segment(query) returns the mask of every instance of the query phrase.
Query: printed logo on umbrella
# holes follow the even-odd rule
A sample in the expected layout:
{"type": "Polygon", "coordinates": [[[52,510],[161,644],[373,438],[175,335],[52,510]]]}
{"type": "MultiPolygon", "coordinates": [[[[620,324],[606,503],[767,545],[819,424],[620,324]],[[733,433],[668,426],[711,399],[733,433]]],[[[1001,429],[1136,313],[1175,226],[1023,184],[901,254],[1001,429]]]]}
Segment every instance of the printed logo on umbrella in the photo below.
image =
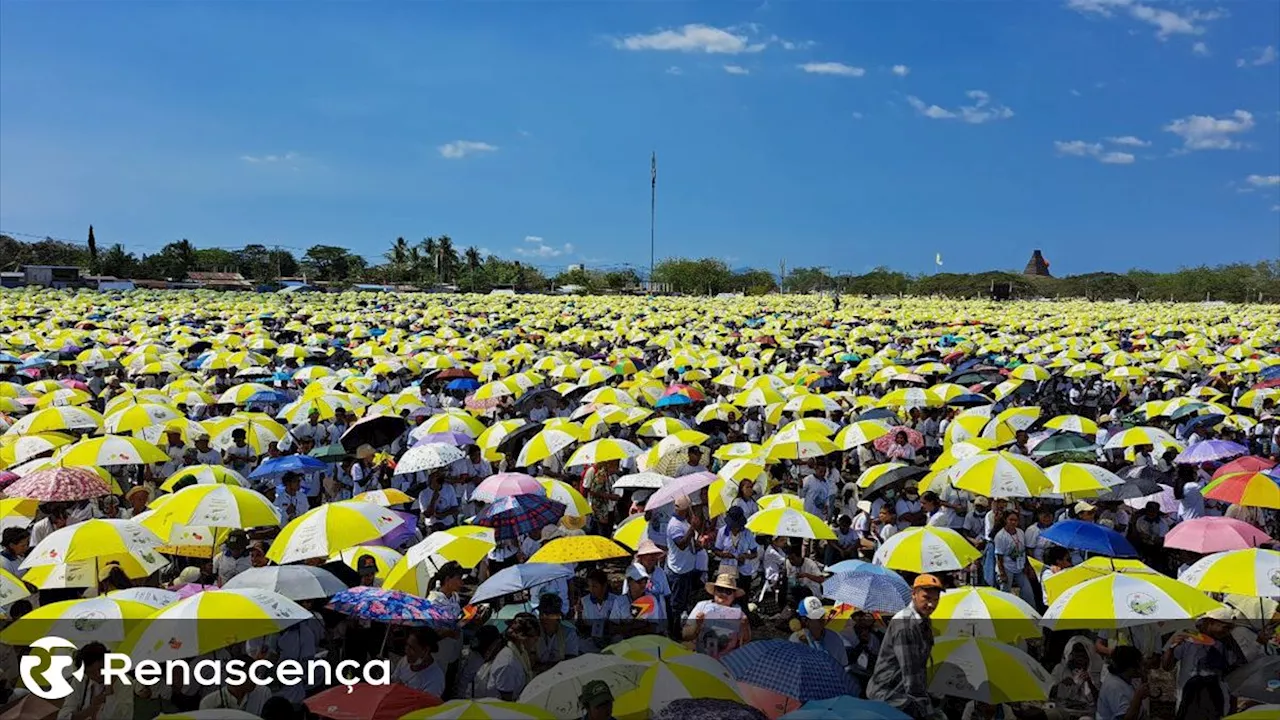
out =
{"type": "Polygon", "coordinates": [[[1136,614],[1142,616],[1151,616],[1156,610],[1159,602],[1149,594],[1141,592],[1133,592],[1126,599],[1126,603],[1130,610],[1136,614]]]}

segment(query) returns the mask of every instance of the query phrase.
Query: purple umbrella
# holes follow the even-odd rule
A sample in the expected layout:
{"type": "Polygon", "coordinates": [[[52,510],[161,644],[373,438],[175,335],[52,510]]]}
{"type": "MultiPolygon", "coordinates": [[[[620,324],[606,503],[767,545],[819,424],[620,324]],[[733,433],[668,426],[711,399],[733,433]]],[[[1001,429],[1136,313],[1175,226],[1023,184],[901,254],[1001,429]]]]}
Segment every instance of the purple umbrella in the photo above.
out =
{"type": "Polygon", "coordinates": [[[465,434],[451,431],[440,432],[425,434],[418,439],[415,445],[421,445],[431,443],[441,443],[461,447],[475,444],[475,439],[465,434]]]}
{"type": "Polygon", "coordinates": [[[394,514],[401,518],[404,522],[381,537],[362,543],[365,546],[383,546],[398,550],[407,541],[415,544],[419,539],[416,527],[419,517],[413,513],[393,510],[394,514]]]}
{"type": "Polygon", "coordinates": [[[1223,440],[1207,440],[1192,444],[1175,458],[1175,464],[1199,464],[1209,462],[1216,462],[1248,454],[1248,448],[1234,442],[1223,440]]]}

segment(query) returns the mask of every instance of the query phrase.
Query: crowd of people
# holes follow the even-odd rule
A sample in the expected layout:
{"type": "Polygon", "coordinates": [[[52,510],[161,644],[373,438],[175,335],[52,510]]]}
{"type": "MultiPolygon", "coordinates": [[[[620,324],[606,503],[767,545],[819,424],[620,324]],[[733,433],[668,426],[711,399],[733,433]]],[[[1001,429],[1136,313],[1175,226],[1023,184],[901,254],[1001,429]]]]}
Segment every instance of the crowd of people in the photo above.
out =
{"type": "MultiPolygon", "coordinates": [[[[49,607],[159,587],[180,603],[224,587],[249,570],[296,564],[321,568],[351,587],[404,592],[449,620],[409,624],[346,612],[328,597],[295,598],[311,619],[207,653],[217,658],[392,660],[391,681],[446,702],[499,701],[565,716],[526,692],[557,665],[629,644],[705,656],[739,682],[734,653],[779,638],[820,655],[842,692],[761,704],[747,687],[715,707],[727,717],[775,717],[835,697],[915,718],[1220,718],[1275,700],[1280,510],[1280,333],[1274,309],[1229,315],[1218,309],[1060,304],[971,304],[793,298],[738,300],[508,298],[366,295],[249,299],[239,295],[154,294],[154,307],[131,295],[26,294],[0,297],[0,491],[0,568],[26,590],[3,607],[8,631],[49,607]],[[69,529],[92,520],[135,521],[162,540],[155,565],[106,558],[83,583],[49,571],[46,549],[69,529]],[[161,519],[171,498],[212,483],[243,487],[274,508],[277,523],[212,525],[207,536],[161,519]],[[281,562],[298,544],[291,528],[339,505],[383,508],[397,528],[366,541],[281,562]],[[948,663],[972,678],[986,656],[941,658],[948,641],[975,636],[1038,672],[1030,684],[996,674],[967,688],[941,685],[948,663]],[[1143,609],[1072,606],[1084,582],[1153,578],[1179,586],[1143,609]],[[1257,552],[1258,591],[1207,585],[1206,564],[1229,552],[1257,552]],[[565,562],[538,558],[572,538],[597,538],[615,551],[565,562]],[[98,477],[107,490],[84,498],[59,496],[69,466],[98,477]],[[1234,680],[1257,667],[1274,682],[1262,692],[1234,680]],[[986,615],[955,604],[980,600],[1017,610],[986,615]],[[962,619],[987,621],[986,632],[950,632],[962,619]],[[104,437],[128,442],[124,452],[89,444],[104,437]],[[47,477],[47,496],[21,495],[47,477]],[[1035,633],[1006,634],[1022,618],[1035,633]]],[[[149,691],[99,683],[104,653],[122,638],[102,637],[76,653],[85,678],[57,712],[59,719],[92,720],[230,708],[269,720],[325,713],[306,701],[325,687],[187,684],[149,691]]],[[[639,689],[566,676],[575,717],[614,718],[639,689]]],[[[22,703],[21,643],[0,644],[0,695],[22,703]]],[[[643,717],[670,716],[684,696],[649,698],[643,717]]]]}

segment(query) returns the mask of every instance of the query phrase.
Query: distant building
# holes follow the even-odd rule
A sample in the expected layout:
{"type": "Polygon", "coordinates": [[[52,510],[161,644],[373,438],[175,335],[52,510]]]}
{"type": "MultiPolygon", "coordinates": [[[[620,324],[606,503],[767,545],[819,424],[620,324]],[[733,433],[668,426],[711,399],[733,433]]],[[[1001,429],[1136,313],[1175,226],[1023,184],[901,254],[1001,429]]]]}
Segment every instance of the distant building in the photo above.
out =
{"type": "Polygon", "coordinates": [[[253,285],[239,273],[229,272],[187,272],[186,281],[202,288],[218,290],[253,290],[253,285]]]}
{"type": "Polygon", "coordinates": [[[23,287],[25,276],[23,272],[13,272],[8,271],[4,272],[0,272],[0,287],[7,288],[14,288],[23,287]]]}
{"type": "Polygon", "coordinates": [[[22,267],[25,285],[58,288],[78,287],[82,284],[81,277],[81,268],[74,266],[26,265],[22,267]]]}
{"type": "Polygon", "coordinates": [[[1044,277],[1052,277],[1049,268],[1049,264],[1044,258],[1040,249],[1035,249],[1024,270],[1024,275],[1044,277]]]}

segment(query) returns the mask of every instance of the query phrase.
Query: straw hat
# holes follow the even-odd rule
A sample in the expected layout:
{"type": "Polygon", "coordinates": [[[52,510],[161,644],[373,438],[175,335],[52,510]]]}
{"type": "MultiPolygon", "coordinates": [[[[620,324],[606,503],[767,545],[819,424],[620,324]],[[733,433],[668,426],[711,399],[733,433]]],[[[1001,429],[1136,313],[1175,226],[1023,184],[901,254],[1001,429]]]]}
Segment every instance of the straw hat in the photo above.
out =
{"type": "Polygon", "coordinates": [[[719,573],[715,581],[706,583],[705,588],[708,593],[714,595],[716,587],[733,590],[735,599],[742,597],[745,593],[737,584],[737,577],[734,573],[719,573]]]}
{"type": "Polygon", "coordinates": [[[635,554],[636,557],[648,555],[665,555],[666,551],[659,547],[650,538],[644,538],[640,543],[635,554]]]}

